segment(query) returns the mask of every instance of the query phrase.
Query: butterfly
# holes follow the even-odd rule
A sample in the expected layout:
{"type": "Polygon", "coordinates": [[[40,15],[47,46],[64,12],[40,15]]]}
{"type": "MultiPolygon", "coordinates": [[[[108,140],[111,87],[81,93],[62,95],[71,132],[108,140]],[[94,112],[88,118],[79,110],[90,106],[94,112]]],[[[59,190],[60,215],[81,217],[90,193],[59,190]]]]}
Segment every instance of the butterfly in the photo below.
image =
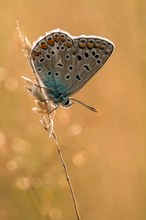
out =
{"type": "Polygon", "coordinates": [[[31,52],[32,61],[36,72],[45,88],[48,100],[51,100],[56,108],[60,106],[65,107],[69,107],[73,104],[72,100],[78,102],[93,111],[96,111],[96,109],[87,105],[80,101],[70,97],[80,90],[98,71],[104,64],[113,52],[114,48],[114,44],[107,39],[101,37],[95,36],[87,36],[83,35],[75,37],[66,32],[59,29],[56,29],[49,32],[44,36],[39,38],[32,47],[31,52]]]}

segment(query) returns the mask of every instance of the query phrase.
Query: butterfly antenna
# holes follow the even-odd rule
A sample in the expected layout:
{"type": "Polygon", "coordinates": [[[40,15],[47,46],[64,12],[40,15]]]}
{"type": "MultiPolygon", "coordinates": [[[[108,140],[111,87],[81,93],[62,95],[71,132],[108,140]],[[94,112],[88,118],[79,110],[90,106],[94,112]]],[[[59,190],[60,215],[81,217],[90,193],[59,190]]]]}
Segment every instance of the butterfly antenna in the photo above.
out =
{"type": "Polygon", "coordinates": [[[90,110],[94,112],[98,112],[97,111],[94,107],[89,106],[86,104],[80,101],[73,98],[69,99],[75,101],[79,103],[90,110]]]}

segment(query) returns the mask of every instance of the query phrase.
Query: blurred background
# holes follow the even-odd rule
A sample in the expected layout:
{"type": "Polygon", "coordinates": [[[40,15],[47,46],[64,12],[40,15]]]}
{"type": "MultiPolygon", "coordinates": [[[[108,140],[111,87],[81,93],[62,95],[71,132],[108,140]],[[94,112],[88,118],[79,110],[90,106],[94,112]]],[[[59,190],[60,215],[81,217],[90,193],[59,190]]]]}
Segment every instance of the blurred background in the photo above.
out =
{"type": "Polygon", "coordinates": [[[22,51],[21,43],[16,30],[16,21],[19,21],[21,30],[28,38],[31,43],[46,32],[56,28],[60,28],[76,36],[82,34],[103,36],[114,42],[116,47],[115,51],[102,69],[74,97],[94,107],[98,110],[97,114],[89,111],[76,103],[69,109],[59,109],[56,114],[54,122],[55,128],[74,188],[82,220],[146,220],[146,192],[145,127],[145,93],[144,89],[146,76],[145,75],[146,66],[145,57],[146,39],[145,35],[146,19],[145,11],[146,1],[126,0],[121,1],[111,0],[91,0],[57,1],[46,0],[42,1],[26,0],[1,0],[0,17],[0,98],[1,102],[0,113],[0,220],[75,220],[76,218],[71,197],[53,139],[49,139],[39,121],[41,117],[31,111],[35,104],[33,100],[27,93],[25,89],[25,82],[21,79],[22,75],[33,79],[32,72],[22,51]]]}

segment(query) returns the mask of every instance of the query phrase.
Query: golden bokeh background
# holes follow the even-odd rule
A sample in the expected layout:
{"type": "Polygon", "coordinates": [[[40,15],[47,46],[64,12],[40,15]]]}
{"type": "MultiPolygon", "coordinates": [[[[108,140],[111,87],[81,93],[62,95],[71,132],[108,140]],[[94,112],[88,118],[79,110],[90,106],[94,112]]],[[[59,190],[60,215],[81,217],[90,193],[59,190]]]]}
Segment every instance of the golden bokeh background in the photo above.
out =
{"type": "Polygon", "coordinates": [[[91,0],[57,1],[45,0],[41,1],[27,0],[0,0],[1,5],[0,12],[0,98],[1,102],[0,119],[0,219],[5,220],[75,220],[76,218],[69,190],[65,178],[62,166],[59,160],[54,142],[47,135],[39,122],[40,116],[33,113],[31,109],[34,105],[33,99],[29,97],[25,90],[25,82],[21,79],[22,75],[32,78],[32,72],[21,50],[21,45],[16,28],[16,21],[19,21],[22,32],[27,36],[31,43],[46,32],[56,28],[60,28],[76,36],[82,34],[103,36],[115,42],[116,50],[102,69],[90,81],[82,90],[77,93],[74,97],[98,109],[97,115],[76,103],[69,109],[58,109],[55,119],[55,129],[73,184],[82,220],[146,220],[146,164],[145,155],[146,151],[145,140],[145,91],[145,79],[146,61],[145,57],[146,39],[146,5],[145,1],[127,0],[120,1],[112,0],[91,0]]]}

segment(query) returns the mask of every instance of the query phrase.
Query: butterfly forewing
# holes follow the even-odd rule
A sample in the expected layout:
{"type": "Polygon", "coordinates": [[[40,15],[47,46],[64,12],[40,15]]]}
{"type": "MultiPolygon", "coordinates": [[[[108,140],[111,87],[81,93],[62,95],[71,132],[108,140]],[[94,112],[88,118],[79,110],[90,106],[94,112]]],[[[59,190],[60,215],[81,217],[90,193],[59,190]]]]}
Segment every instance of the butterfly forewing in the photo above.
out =
{"type": "Polygon", "coordinates": [[[63,31],[54,30],[42,38],[33,46],[32,51],[32,56],[35,68],[40,78],[44,84],[48,89],[52,91],[50,95],[54,100],[58,98],[59,100],[59,93],[65,97],[71,96],[83,87],[87,82],[103,65],[110,56],[115,46],[108,40],[103,38],[92,36],[85,36],[73,37],[67,33],[63,31]]]}

